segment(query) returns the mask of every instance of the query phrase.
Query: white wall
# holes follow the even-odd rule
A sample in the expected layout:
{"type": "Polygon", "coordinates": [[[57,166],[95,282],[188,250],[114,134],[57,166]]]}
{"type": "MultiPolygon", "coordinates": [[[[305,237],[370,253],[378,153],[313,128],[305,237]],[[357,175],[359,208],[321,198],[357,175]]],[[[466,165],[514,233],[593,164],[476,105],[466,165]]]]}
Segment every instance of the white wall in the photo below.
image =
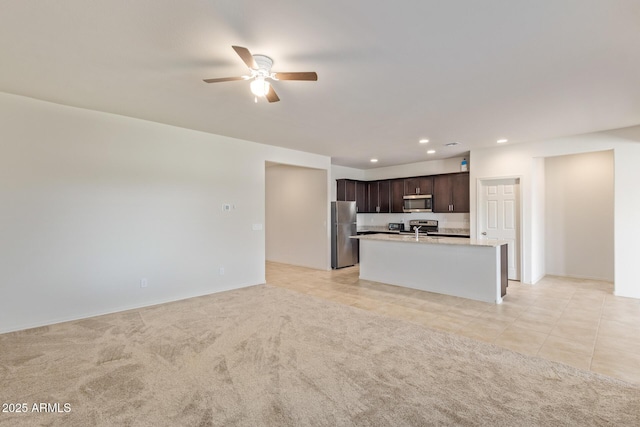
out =
{"type": "Polygon", "coordinates": [[[546,213],[545,217],[546,231],[545,235],[546,247],[546,274],[614,281],[614,212],[613,151],[607,151],[581,154],[551,157],[546,158],[546,213]]]}
{"type": "Polygon", "coordinates": [[[266,260],[320,269],[330,269],[330,260],[329,231],[326,212],[329,205],[327,179],[327,170],[305,168],[286,165],[275,165],[266,167],[266,260]]]}
{"type": "MultiPolygon", "coordinates": [[[[253,224],[265,224],[265,161],[329,170],[331,158],[109,114],[68,107],[7,94],[0,95],[0,332],[15,330],[257,284],[264,283],[265,230],[253,230],[253,224]],[[148,278],[148,287],[140,288],[140,278],[148,278]],[[224,203],[234,206],[228,213],[221,210],[224,203]]],[[[324,210],[327,222],[329,210],[324,210]]]]}
{"type": "Polygon", "coordinates": [[[544,270],[545,257],[538,251],[534,251],[533,233],[544,233],[537,226],[544,223],[543,212],[534,204],[539,202],[540,192],[535,190],[536,170],[535,158],[609,150],[614,150],[614,281],[616,295],[640,298],[640,283],[637,279],[637,244],[640,240],[640,223],[637,219],[637,214],[640,210],[640,192],[637,188],[637,184],[640,180],[640,125],[635,127],[528,143],[500,146],[472,151],[473,166],[470,170],[471,180],[471,234],[475,237],[477,228],[477,198],[475,182],[480,178],[488,178],[508,176],[520,176],[523,214],[523,245],[522,249],[523,263],[523,283],[534,283],[534,273],[540,268],[544,270]]]}
{"type": "MultiPolygon", "coordinates": [[[[532,257],[539,261],[531,265],[531,283],[535,283],[542,279],[546,274],[545,253],[547,245],[545,238],[546,223],[545,222],[546,199],[545,194],[546,188],[545,159],[541,157],[537,157],[532,160],[532,183],[531,188],[532,192],[531,203],[531,251],[532,257]]],[[[523,219],[523,212],[520,212],[520,218],[523,219]]]]}

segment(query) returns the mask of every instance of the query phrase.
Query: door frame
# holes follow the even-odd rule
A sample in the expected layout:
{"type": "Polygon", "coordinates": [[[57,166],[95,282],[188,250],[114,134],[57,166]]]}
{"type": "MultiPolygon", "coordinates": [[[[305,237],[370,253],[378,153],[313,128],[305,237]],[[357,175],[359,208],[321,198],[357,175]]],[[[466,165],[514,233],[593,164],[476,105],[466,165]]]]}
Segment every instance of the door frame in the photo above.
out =
{"type": "Polygon", "coordinates": [[[483,183],[491,181],[513,179],[518,181],[518,213],[517,220],[519,221],[518,228],[518,236],[519,242],[518,246],[519,259],[517,259],[519,275],[519,281],[523,284],[524,270],[523,253],[524,245],[524,232],[523,234],[524,214],[522,182],[523,180],[521,175],[505,175],[507,176],[485,177],[476,179],[476,212],[475,219],[476,227],[475,229],[476,239],[478,239],[478,234],[480,229],[481,211],[482,207],[483,195],[482,189],[483,183]]]}

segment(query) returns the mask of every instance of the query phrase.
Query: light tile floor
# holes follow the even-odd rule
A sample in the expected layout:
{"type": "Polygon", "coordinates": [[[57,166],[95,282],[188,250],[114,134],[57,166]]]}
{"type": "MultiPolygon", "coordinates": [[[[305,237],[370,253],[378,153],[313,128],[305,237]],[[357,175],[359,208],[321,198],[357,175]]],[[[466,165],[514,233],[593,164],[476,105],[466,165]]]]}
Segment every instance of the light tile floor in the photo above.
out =
{"type": "Polygon", "coordinates": [[[527,285],[510,280],[507,294],[502,304],[492,304],[362,280],[358,279],[359,271],[358,266],[330,271],[317,270],[267,261],[266,270],[267,283],[344,304],[402,319],[429,327],[487,342],[525,354],[544,358],[640,384],[640,300],[613,296],[613,283],[552,276],[547,276],[535,285],[527,285]]]}

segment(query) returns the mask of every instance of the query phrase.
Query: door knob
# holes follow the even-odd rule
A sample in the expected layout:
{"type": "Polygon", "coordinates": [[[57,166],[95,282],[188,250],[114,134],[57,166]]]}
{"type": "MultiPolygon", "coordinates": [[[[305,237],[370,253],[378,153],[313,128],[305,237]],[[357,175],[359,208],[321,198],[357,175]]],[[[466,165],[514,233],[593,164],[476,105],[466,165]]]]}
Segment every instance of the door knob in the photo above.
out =
{"type": "Polygon", "coordinates": [[[487,232],[482,232],[481,234],[485,236],[487,235],[487,232]]]}

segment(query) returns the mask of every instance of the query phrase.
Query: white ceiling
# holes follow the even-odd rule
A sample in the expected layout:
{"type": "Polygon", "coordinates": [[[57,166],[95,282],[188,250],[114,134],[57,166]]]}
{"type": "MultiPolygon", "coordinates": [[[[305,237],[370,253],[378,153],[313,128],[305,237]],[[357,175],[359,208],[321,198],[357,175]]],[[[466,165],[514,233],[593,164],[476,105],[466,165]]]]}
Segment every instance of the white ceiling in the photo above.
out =
{"type": "Polygon", "coordinates": [[[477,147],[493,146],[500,137],[512,143],[617,128],[640,124],[640,0],[404,0],[393,2],[362,0],[337,1],[151,0],[3,0],[0,4],[0,91],[331,156],[335,164],[365,169],[455,156],[477,147]],[[274,71],[317,71],[318,82],[281,81],[273,83],[281,102],[255,104],[246,81],[206,84],[201,79],[245,75],[248,70],[230,46],[240,45],[274,58],[274,71]],[[426,147],[417,143],[420,138],[429,138],[436,155],[426,155],[426,147]],[[462,143],[453,149],[442,145],[455,141],[462,143]],[[380,158],[376,166],[368,162],[371,157],[380,158]]]}

